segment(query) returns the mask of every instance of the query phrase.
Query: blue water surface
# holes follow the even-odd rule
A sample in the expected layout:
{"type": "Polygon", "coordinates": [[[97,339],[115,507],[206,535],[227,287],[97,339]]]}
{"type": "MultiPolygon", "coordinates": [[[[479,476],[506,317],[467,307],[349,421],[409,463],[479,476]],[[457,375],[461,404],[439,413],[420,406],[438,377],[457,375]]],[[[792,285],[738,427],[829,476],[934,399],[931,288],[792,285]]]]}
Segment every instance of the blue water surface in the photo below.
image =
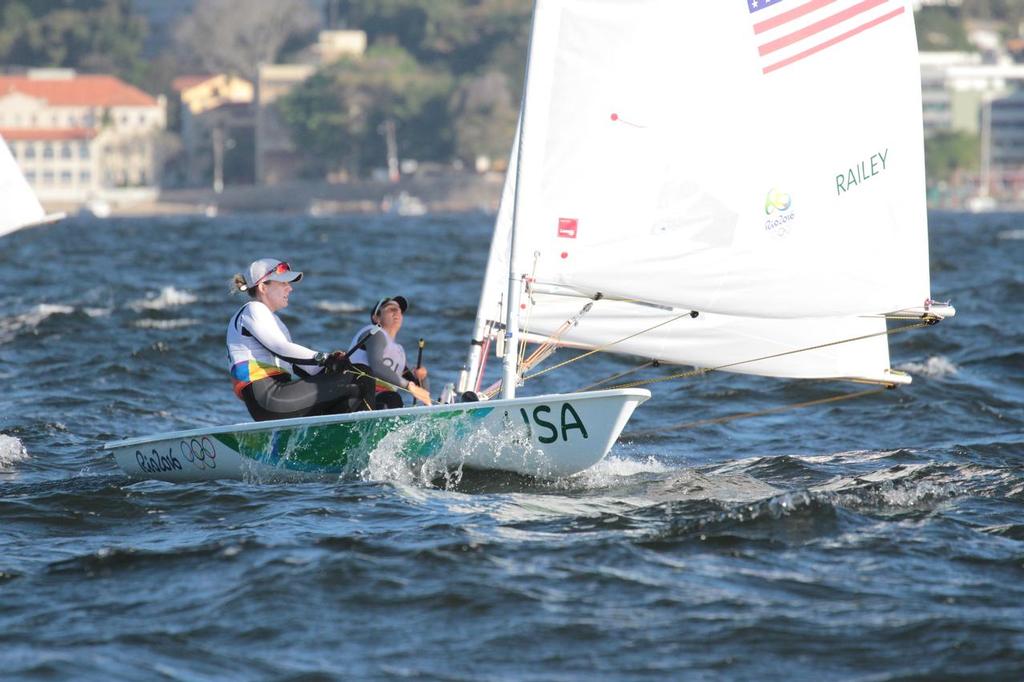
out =
{"type": "MultiPolygon", "coordinates": [[[[252,680],[407,679],[469,680],[688,679],[1020,679],[1024,671],[1024,233],[1019,215],[931,214],[932,293],[952,300],[959,315],[935,327],[892,337],[893,366],[914,374],[913,385],[859,399],[686,429],[681,424],[823,398],[858,387],[718,374],[658,384],[606,461],[575,478],[544,482],[500,473],[417,470],[394,452],[380,452],[359,476],[305,483],[219,482],[177,485],[129,481],[101,448],[106,440],[241,421],[248,415],[231,393],[224,346],[225,323],[241,301],[228,295],[229,279],[253,257],[280,256],[306,273],[283,314],[296,340],[318,348],[344,348],[378,296],[401,294],[410,299],[403,340],[426,339],[425,360],[436,386],[456,377],[470,337],[493,218],[485,214],[357,217],[253,216],[73,219],[3,237],[0,295],[0,676],[10,679],[252,680]]],[[[574,390],[638,362],[600,354],[538,379],[530,392],[574,390]]],[[[874,267],[899,267],[899,254],[885,254],[874,267]]]]}

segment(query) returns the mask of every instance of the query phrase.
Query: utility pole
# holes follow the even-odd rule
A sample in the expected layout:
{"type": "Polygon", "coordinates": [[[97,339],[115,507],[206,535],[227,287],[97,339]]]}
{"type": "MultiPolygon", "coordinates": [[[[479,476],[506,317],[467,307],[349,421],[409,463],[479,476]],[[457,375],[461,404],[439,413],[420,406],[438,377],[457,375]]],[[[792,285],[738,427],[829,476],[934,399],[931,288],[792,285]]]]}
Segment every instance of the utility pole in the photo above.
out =
{"type": "Polygon", "coordinates": [[[219,123],[212,129],[213,163],[214,161],[213,176],[213,191],[218,194],[222,193],[224,188],[223,175],[223,161],[225,144],[223,127],[219,123]]]}
{"type": "Polygon", "coordinates": [[[379,131],[384,135],[386,144],[388,176],[389,181],[393,183],[399,181],[400,176],[397,147],[396,132],[396,127],[393,119],[388,118],[380,126],[379,131]]]}

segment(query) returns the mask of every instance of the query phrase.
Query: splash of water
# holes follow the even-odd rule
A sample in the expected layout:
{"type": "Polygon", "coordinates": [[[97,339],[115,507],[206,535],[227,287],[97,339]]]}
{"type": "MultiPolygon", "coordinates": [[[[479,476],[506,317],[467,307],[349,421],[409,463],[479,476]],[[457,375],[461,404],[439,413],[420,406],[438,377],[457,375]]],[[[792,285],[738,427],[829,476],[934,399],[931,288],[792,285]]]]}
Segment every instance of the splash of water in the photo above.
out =
{"type": "Polygon", "coordinates": [[[940,379],[958,374],[959,368],[944,356],[932,356],[922,363],[916,363],[912,362],[903,364],[899,369],[914,374],[936,379],[940,379]]]}
{"type": "Polygon", "coordinates": [[[0,471],[8,468],[16,463],[29,459],[28,453],[21,441],[18,438],[4,434],[0,434],[0,471]]]}

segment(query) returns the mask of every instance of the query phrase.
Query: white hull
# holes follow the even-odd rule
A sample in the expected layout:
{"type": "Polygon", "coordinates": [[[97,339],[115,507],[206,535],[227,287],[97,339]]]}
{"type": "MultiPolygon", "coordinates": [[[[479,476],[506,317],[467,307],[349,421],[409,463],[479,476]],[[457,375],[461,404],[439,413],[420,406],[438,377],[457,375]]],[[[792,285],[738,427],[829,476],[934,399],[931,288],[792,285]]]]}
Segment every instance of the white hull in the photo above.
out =
{"type": "Polygon", "coordinates": [[[413,463],[430,459],[451,466],[507,471],[544,478],[572,475],[593,466],[607,454],[636,407],[651,396],[644,389],[624,389],[455,404],[239,424],[162,434],[107,443],[119,466],[131,477],[179,482],[225,479],[260,480],[336,476],[360,471],[377,451],[386,451],[413,463]]]}

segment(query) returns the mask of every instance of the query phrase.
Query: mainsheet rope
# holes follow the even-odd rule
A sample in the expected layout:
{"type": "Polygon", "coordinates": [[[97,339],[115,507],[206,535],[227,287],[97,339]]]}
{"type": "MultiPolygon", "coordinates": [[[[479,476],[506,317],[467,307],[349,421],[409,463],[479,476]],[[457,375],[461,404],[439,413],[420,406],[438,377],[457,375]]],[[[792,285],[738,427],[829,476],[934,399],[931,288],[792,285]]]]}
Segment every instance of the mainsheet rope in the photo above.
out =
{"type": "Polygon", "coordinates": [[[741,365],[829,347],[880,336],[886,336],[934,325],[941,319],[935,316],[929,316],[923,321],[915,324],[907,325],[893,329],[822,344],[764,356],[757,358],[725,364],[708,368],[696,368],[692,370],[673,374],[663,377],[659,377],[616,385],[610,388],[631,388],[681,378],[687,378],[741,365]]]}
{"type": "Polygon", "coordinates": [[[620,438],[632,438],[659,435],[667,431],[679,430],[714,424],[719,424],[743,418],[751,418],[784,411],[860,398],[890,390],[889,386],[856,392],[840,394],[825,398],[784,405],[753,412],[739,413],[718,418],[704,419],[675,425],[665,426],[650,430],[627,432],[622,434],[620,438]]]}

